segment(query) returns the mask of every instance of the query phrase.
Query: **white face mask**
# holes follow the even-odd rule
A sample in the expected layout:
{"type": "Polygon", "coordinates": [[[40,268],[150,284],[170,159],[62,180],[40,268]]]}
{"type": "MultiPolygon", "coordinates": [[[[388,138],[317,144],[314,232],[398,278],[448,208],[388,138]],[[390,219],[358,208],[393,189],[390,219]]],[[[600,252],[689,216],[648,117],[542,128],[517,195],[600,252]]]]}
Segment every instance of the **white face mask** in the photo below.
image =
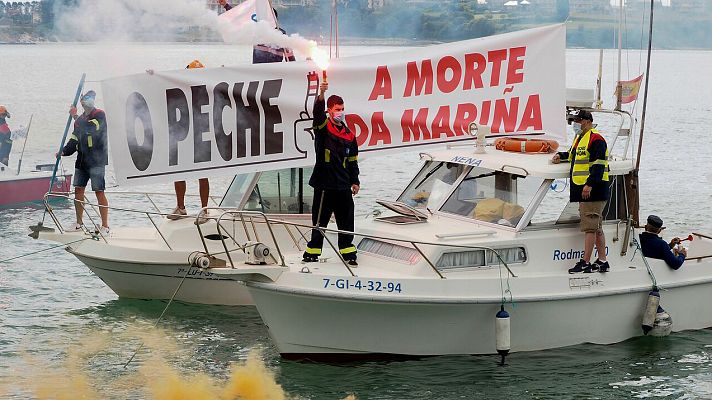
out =
{"type": "Polygon", "coordinates": [[[334,122],[335,122],[338,124],[343,124],[344,122],[344,112],[334,112],[333,117],[334,122]]]}
{"type": "Polygon", "coordinates": [[[574,122],[573,122],[571,126],[572,126],[573,133],[577,135],[581,133],[582,131],[582,127],[580,123],[574,122]]]}

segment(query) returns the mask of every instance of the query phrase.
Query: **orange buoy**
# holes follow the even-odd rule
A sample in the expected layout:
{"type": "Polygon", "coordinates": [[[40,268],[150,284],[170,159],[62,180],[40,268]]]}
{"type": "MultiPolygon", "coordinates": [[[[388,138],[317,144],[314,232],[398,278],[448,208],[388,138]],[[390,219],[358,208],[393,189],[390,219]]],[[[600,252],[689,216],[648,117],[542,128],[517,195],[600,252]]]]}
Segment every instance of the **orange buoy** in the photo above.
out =
{"type": "Polygon", "coordinates": [[[556,151],[559,145],[557,141],[553,140],[526,138],[516,138],[509,137],[496,139],[494,143],[497,150],[525,153],[552,153],[556,151]]]}

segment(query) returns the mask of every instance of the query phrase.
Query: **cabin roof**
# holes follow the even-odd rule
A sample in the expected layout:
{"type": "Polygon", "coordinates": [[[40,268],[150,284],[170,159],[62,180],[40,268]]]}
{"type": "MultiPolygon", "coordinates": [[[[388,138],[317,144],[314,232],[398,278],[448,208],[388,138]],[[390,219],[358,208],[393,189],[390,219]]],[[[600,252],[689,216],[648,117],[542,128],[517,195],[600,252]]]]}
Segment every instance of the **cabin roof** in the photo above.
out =
{"type": "MultiPolygon", "coordinates": [[[[471,166],[477,166],[493,170],[497,170],[523,176],[534,176],[546,179],[569,178],[570,165],[568,162],[557,164],[551,164],[552,154],[528,154],[509,152],[497,150],[492,146],[486,146],[486,153],[476,154],[474,146],[467,146],[455,146],[442,151],[428,153],[434,161],[449,162],[471,166]]],[[[633,169],[633,162],[629,159],[613,159],[609,161],[610,175],[625,175],[633,169]]]]}

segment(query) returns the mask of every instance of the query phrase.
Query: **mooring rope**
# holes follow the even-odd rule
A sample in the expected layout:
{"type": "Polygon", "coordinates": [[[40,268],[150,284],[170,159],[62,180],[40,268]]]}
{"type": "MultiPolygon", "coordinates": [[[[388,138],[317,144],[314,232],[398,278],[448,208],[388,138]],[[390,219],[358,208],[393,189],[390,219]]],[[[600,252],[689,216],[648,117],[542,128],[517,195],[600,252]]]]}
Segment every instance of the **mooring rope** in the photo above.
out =
{"type": "Polygon", "coordinates": [[[640,251],[641,257],[642,258],[644,263],[651,278],[652,282],[654,288],[658,288],[657,282],[654,274],[652,270],[647,261],[647,259],[644,255],[642,251],[642,249],[639,243],[635,237],[631,238],[636,248],[636,249],[631,260],[634,258],[638,251],[640,251]]]}
{"type": "Polygon", "coordinates": [[[60,247],[64,247],[72,244],[80,242],[85,240],[92,239],[92,237],[87,237],[81,239],[66,243],[64,243],[57,245],[44,249],[28,253],[13,257],[6,259],[0,261],[0,264],[17,259],[36,254],[46,251],[55,249],[60,247]]]}
{"type": "MultiPolygon", "coordinates": [[[[176,296],[183,284],[191,268],[191,259],[193,255],[200,252],[191,252],[188,257],[188,267],[179,284],[163,310],[153,326],[154,330],[156,328],[164,316],[172,302],[176,296]]],[[[128,366],[133,360],[137,354],[141,351],[145,344],[146,343],[142,341],[138,348],[135,350],[129,359],[124,365],[123,368],[127,368],[128,366]]]]}

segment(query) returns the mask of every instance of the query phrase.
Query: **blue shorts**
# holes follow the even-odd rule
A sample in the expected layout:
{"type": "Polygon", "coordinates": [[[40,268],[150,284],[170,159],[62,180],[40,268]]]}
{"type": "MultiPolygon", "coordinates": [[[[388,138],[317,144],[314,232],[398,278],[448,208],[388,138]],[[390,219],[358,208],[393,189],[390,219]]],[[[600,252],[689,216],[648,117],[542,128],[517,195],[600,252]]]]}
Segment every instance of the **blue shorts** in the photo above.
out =
{"type": "Polygon", "coordinates": [[[73,182],[73,186],[78,187],[85,187],[90,179],[91,181],[91,187],[93,192],[101,192],[105,191],[105,181],[104,177],[105,173],[105,166],[97,166],[89,168],[88,172],[86,169],[75,168],[73,182]]]}

